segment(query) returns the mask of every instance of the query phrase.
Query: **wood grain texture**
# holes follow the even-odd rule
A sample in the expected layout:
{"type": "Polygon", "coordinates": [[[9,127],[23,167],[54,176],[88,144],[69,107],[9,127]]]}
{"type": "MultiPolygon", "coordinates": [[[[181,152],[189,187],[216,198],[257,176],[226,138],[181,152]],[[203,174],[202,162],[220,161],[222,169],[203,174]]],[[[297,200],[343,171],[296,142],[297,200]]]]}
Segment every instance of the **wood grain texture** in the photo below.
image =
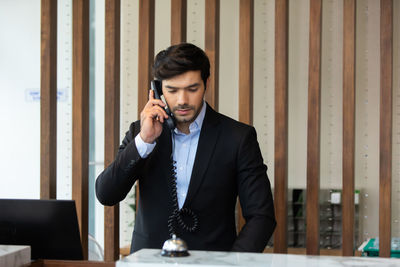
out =
{"type": "Polygon", "coordinates": [[[380,101],[380,144],[379,171],[380,179],[379,202],[379,238],[380,240],[379,257],[390,257],[391,243],[391,212],[392,156],[392,92],[393,62],[393,4],[392,0],[381,0],[380,4],[381,8],[380,25],[380,101]]]}
{"type": "Polygon", "coordinates": [[[206,0],[205,3],[205,51],[210,61],[210,78],[208,87],[206,89],[205,100],[216,110],[218,110],[218,103],[219,91],[218,87],[219,83],[219,39],[220,17],[220,0],[206,0]]]}
{"type": "Polygon", "coordinates": [[[253,59],[254,39],[253,41],[254,25],[254,0],[240,0],[239,36],[239,121],[252,125],[253,121],[253,59]]]}
{"type": "Polygon", "coordinates": [[[41,61],[40,116],[40,199],[56,199],[57,169],[57,1],[47,0],[41,0],[41,61]]]}
{"type": "MultiPolygon", "coordinates": [[[[253,56],[254,42],[253,38],[254,28],[254,0],[240,0],[239,31],[239,121],[247,124],[252,125],[253,121],[253,56]]],[[[238,226],[239,230],[245,225],[245,221],[242,215],[241,209],[239,209],[238,226]]]]}
{"type": "Polygon", "coordinates": [[[288,0],[276,0],[275,5],[275,156],[274,160],[275,168],[274,196],[275,214],[277,225],[274,234],[274,253],[287,253],[287,247],[288,243],[287,239],[288,223],[287,225],[288,177],[288,30],[289,32],[288,23],[289,11],[288,0]]]}
{"type": "Polygon", "coordinates": [[[81,261],[61,260],[37,260],[28,265],[31,267],[115,267],[116,263],[115,262],[111,262],[91,261],[81,261]]]}
{"type": "Polygon", "coordinates": [[[73,66],[72,119],[72,198],[76,203],[77,212],[81,236],[81,240],[84,252],[84,259],[88,259],[88,170],[89,148],[89,0],[73,0],[73,66]]]}
{"type": "MultiPolygon", "coordinates": [[[[150,82],[153,78],[152,69],[154,58],[154,35],[155,13],[155,4],[154,0],[144,0],[139,2],[139,35],[138,39],[139,41],[138,50],[140,51],[138,57],[138,65],[139,63],[138,72],[138,116],[140,119],[140,114],[148,100],[148,95],[150,87],[150,82]]],[[[138,209],[139,201],[139,196],[140,192],[139,187],[139,183],[137,180],[136,185],[136,210],[138,209]]]]}
{"type": "Polygon", "coordinates": [[[178,43],[186,42],[187,30],[187,0],[171,0],[171,45],[180,44],[178,43]]]}
{"type": "Polygon", "coordinates": [[[320,124],[321,102],[321,26],[321,9],[322,5],[321,0],[310,0],[310,22],[309,57],[309,72],[308,105],[307,140],[307,178],[306,221],[306,250],[308,255],[319,255],[319,196],[320,174],[320,124]]]}
{"type": "Polygon", "coordinates": [[[342,182],[343,186],[342,219],[342,252],[343,256],[354,256],[354,215],[355,209],[354,202],[355,180],[355,92],[355,32],[356,4],[355,0],[344,0],[343,13],[343,154],[342,158],[343,174],[342,182]]]}
{"type": "MultiPolygon", "coordinates": [[[[112,163],[116,156],[119,145],[120,119],[120,31],[121,5],[120,0],[106,0],[105,3],[105,137],[105,147],[104,164],[107,166],[112,163]]],[[[119,204],[111,207],[105,207],[105,221],[104,229],[105,233],[104,256],[105,261],[114,261],[119,259],[119,204]]]]}
{"type": "Polygon", "coordinates": [[[140,114],[148,100],[148,96],[150,87],[150,82],[153,78],[152,72],[152,68],[154,57],[154,27],[155,5],[154,0],[144,0],[139,2],[139,21],[138,54],[138,115],[140,118],[140,114]]]}

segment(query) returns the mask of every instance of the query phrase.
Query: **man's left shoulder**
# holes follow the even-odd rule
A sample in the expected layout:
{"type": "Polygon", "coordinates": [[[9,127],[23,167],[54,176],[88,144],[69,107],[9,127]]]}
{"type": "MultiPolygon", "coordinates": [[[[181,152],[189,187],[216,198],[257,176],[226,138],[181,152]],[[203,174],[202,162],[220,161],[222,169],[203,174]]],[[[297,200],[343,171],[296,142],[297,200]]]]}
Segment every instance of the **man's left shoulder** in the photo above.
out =
{"type": "Polygon", "coordinates": [[[221,124],[224,129],[228,129],[242,132],[255,131],[255,128],[252,126],[236,120],[223,114],[217,112],[221,124]]]}

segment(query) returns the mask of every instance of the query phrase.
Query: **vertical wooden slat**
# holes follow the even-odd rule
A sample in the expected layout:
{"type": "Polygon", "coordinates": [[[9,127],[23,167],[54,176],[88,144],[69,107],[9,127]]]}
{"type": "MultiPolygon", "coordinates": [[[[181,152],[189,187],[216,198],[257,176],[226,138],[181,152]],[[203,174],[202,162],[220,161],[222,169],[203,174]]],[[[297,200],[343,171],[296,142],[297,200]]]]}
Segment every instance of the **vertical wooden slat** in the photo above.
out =
{"type": "Polygon", "coordinates": [[[288,0],[276,0],[275,5],[275,160],[275,183],[274,194],[275,214],[277,222],[277,226],[274,233],[274,253],[287,253],[287,199],[288,177],[288,29],[288,18],[289,14],[288,5],[288,0]]]}
{"type": "MultiPolygon", "coordinates": [[[[247,124],[252,125],[253,121],[253,51],[254,13],[254,0],[240,0],[239,37],[239,121],[247,124]]],[[[240,230],[245,223],[245,221],[241,214],[241,209],[239,208],[239,222],[238,226],[240,230]]]]}
{"type": "MultiPolygon", "coordinates": [[[[104,163],[106,167],[114,160],[118,150],[119,144],[119,135],[120,127],[119,123],[120,111],[120,0],[106,0],[105,3],[105,137],[105,148],[104,163]]],[[[104,257],[105,261],[116,261],[119,257],[119,204],[111,207],[105,207],[105,224],[104,228],[105,234],[104,257]]]]}
{"type": "Polygon", "coordinates": [[[319,255],[319,187],[320,181],[319,177],[320,173],[320,128],[321,92],[320,88],[321,82],[320,78],[321,74],[321,11],[322,5],[321,0],[310,0],[310,28],[309,51],[309,72],[308,107],[307,152],[307,181],[306,218],[306,250],[308,255],[319,255]]]}
{"type": "Polygon", "coordinates": [[[209,85],[206,91],[205,99],[214,109],[218,110],[218,96],[219,92],[218,88],[219,78],[219,32],[220,10],[220,0],[206,0],[205,5],[205,51],[209,58],[211,66],[210,71],[210,80],[209,85]]]}
{"type": "MultiPolygon", "coordinates": [[[[155,4],[154,0],[139,1],[139,26],[138,49],[139,52],[138,59],[138,115],[140,118],[140,114],[148,100],[148,93],[150,86],[150,82],[153,78],[152,73],[152,66],[154,58],[154,40],[155,8],[155,4]]],[[[137,183],[136,198],[136,208],[139,204],[139,183],[137,183]]]]}
{"type": "Polygon", "coordinates": [[[150,82],[152,79],[152,66],[154,58],[154,24],[155,8],[155,4],[154,0],[139,1],[139,25],[138,52],[139,50],[138,59],[138,115],[141,112],[148,100],[148,94],[150,86],[150,82]]]}
{"type": "Polygon", "coordinates": [[[251,124],[253,123],[253,52],[254,15],[254,0],[240,0],[240,13],[239,36],[239,120],[244,123],[251,124]]]}
{"type": "Polygon", "coordinates": [[[56,199],[56,179],[57,129],[57,1],[47,0],[42,0],[41,3],[41,89],[40,93],[41,97],[40,104],[40,137],[40,189],[40,199],[56,199]]]}
{"type": "Polygon", "coordinates": [[[178,43],[186,42],[187,20],[187,0],[171,0],[171,45],[180,44],[178,43]]]}
{"type": "Polygon", "coordinates": [[[344,0],[343,11],[344,12],[343,19],[343,158],[343,182],[342,225],[342,252],[343,256],[354,256],[354,214],[355,210],[354,205],[355,175],[355,30],[356,4],[355,0],[344,0]]]}
{"type": "Polygon", "coordinates": [[[380,240],[379,257],[390,257],[391,243],[391,187],[392,157],[392,82],[393,68],[392,64],[393,28],[393,4],[392,0],[381,0],[380,35],[380,84],[381,88],[380,99],[380,171],[379,223],[379,236],[380,240]]]}
{"type": "Polygon", "coordinates": [[[79,223],[82,244],[84,252],[84,258],[87,259],[88,255],[88,177],[89,131],[89,38],[89,0],[73,0],[73,90],[72,101],[73,103],[72,112],[72,197],[76,203],[77,212],[79,223]]]}

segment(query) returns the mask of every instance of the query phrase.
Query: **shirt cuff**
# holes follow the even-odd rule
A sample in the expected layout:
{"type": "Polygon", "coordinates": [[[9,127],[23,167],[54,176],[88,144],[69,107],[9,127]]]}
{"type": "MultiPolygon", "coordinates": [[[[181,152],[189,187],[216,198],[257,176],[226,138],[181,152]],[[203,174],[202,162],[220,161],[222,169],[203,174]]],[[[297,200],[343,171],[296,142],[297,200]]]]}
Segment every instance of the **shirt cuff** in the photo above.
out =
{"type": "Polygon", "coordinates": [[[137,150],[141,158],[147,158],[148,156],[153,150],[156,144],[156,142],[152,143],[152,144],[144,142],[140,136],[140,132],[135,138],[135,142],[137,150]]]}

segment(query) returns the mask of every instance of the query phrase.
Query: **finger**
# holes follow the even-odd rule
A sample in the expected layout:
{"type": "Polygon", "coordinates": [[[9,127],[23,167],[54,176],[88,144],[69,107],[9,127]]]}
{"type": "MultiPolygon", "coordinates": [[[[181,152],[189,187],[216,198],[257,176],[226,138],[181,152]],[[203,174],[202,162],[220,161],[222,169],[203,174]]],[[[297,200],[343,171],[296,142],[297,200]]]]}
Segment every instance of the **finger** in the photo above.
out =
{"type": "Polygon", "coordinates": [[[161,100],[157,99],[153,99],[155,98],[151,99],[146,103],[146,107],[149,108],[150,108],[154,106],[158,106],[165,107],[166,104],[161,100]]]}
{"type": "Polygon", "coordinates": [[[149,91],[149,100],[155,99],[154,98],[154,92],[151,88],[149,91]]]}
{"type": "Polygon", "coordinates": [[[143,120],[147,119],[145,118],[152,120],[150,121],[155,121],[157,118],[162,119],[166,118],[167,114],[166,113],[162,108],[158,106],[155,106],[151,109],[150,109],[143,113],[143,120]]]}
{"type": "Polygon", "coordinates": [[[155,106],[153,106],[152,111],[152,115],[153,117],[156,116],[164,118],[168,118],[168,114],[166,113],[165,109],[157,105],[155,106]]]}

